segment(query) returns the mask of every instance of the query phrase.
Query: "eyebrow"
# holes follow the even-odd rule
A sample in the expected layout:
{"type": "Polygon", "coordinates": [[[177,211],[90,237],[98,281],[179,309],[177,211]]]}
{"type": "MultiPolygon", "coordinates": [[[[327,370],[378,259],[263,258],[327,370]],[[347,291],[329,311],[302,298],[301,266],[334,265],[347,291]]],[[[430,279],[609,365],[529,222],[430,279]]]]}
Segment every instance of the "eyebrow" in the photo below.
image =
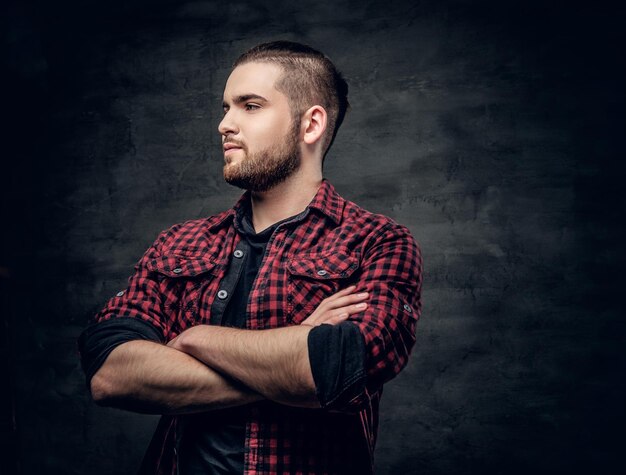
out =
{"type": "MultiPolygon", "coordinates": [[[[251,94],[253,93],[249,94],[246,94],[238,96],[235,97],[233,102],[236,104],[240,104],[246,102],[250,100],[257,100],[265,102],[268,102],[268,100],[262,96],[261,96],[257,94],[251,94]]],[[[224,100],[222,105],[224,106],[222,107],[229,107],[228,103],[224,100]]]]}

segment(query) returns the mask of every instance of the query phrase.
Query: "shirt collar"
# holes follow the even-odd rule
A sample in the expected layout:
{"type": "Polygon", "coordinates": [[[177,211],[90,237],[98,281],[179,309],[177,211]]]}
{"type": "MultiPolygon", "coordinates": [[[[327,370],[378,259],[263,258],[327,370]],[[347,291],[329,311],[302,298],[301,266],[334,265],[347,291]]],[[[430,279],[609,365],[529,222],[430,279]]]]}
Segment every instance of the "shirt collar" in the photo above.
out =
{"type": "Polygon", "coordinates": [[[313,208],[318,210],[332,220],[336,224],[340,224],[342,219],[343,212],[345,205],[345,201],[336,191],[332,184],[324,178],[322,183],[315,196],[309,205],[309,208],[313,208]]]}
{"type": "MultiPolygon", "coordinates": [[[[323,179],[322,183],[308,207],[317,210],[329,218],[336,224],[340,224],[342,219],[342,215],[345,204],[345,200],[338,194],[332,184],[328,180],[323,179]]],[[[211,219],[210,227],[211,229],[221,225],[228,219],[239,215],[240,217],[250,212],[250,191],[245,191],[232,208],[214,217],[216,219],[211,219]]]]}

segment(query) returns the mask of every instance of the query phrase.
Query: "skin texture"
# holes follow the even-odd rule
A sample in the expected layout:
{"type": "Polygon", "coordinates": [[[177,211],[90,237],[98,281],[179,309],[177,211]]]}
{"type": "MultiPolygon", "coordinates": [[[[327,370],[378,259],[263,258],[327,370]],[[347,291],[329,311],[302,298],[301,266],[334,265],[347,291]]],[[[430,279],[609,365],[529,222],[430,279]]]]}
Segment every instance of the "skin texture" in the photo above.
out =
{"type": "Polygon", "coordinates": [[[246,404],[263,399],[261,395],[234,382],[187,354],[158,343],[138,340],[127,342],[115,348],[91,381],[91,395],[97,403],[137,412],[159,414],[180,414],[213,410],[246,404]]]}
{"type": "MultiPolygon", "coordinates": [[[[246,404],[262,399],[269,399],[283,404],[304,407],[319,407],[308,356],[307,337],[312,327],[323,323],[336,324],[365,309],[368,294],[355,293],[356,288],[352,286],[329,297],[299,326],[267,330],[242,330],[201,325],[187,329],[166,345],[142,341],[130,341],[115,348],[92,379],[91,388],[94,399],[101,404],[142,412],[179,413],[203,411],[246,404]]],[[[224,175],[226,180],[251,187],[252,220],[257,233],[281,220],[302,212],[315,195],[322,181],[322,156],[327,117],[325,108],[314,104],[299,118],[292,120],[288,98],[273,87],[283,72],[277,65],[266,63],[249,63],[236,67],[227,81],[223,99],[225,115],[219,126],[224,149],[224,175]]]]}
{"type": "Polygon", "coordinates": [[[307,337],[312,327],[325,323],[336,324],[367,308],[368,293],[354,293],[357,287],[351,286],[324,300],[310,316],[298,326],[271,330],[242,330],[204,325],[195,326],[182,333],[165,346],[154,342],[130,341],[115,348],[91,381],[91,389],[94,399],[101,404],[146,413],[176,414],[205,411],[242,405],[264,399],[299,407],[319,407],[308,358],[307,337]]]}

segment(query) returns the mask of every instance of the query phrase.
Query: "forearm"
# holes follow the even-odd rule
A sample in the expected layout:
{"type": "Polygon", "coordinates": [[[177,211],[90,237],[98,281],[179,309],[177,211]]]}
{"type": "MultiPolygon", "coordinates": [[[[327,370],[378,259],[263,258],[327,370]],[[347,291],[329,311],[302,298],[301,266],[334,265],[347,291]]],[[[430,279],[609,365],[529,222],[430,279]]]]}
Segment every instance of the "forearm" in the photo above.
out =
{"type": "Polygon", "coordinates": [[[196,358],[212,368],[235,379],[271,400],[284,404],[303,407],[319,407],[309,360],[307,341],[311,326],[296,326],[267,330],[245,330],[203,325],[199,325],[184,332],[169,344],[196,358]]]}
{"type": "Polygon", "coordinates": [[[91,388],[94,399],[100,404],[146,413],[168,413],[172,414],[204,411],[241,405],[263,399],[259,394],[228,379],[191,356],[175,349],[157,343],[146,341],[129,341],[115,348],[91,380],[91,388]]]}

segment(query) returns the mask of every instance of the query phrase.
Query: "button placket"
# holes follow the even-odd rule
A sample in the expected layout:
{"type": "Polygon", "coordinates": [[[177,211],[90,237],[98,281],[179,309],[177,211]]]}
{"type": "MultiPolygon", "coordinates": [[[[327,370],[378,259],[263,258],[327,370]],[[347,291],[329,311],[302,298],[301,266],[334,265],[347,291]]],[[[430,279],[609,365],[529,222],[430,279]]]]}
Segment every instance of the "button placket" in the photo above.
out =
{"type": "Polygon", "coordinates": [[[230,301],[233,297],[245,260],[247,253],[247,249],[244,241],[239,242],[234,250],[230,251],[232,258],[228,267],[219,285],[218,289],[211,307],[211,322],[214,324],[221,324],[226,309],[230,301]]]}

